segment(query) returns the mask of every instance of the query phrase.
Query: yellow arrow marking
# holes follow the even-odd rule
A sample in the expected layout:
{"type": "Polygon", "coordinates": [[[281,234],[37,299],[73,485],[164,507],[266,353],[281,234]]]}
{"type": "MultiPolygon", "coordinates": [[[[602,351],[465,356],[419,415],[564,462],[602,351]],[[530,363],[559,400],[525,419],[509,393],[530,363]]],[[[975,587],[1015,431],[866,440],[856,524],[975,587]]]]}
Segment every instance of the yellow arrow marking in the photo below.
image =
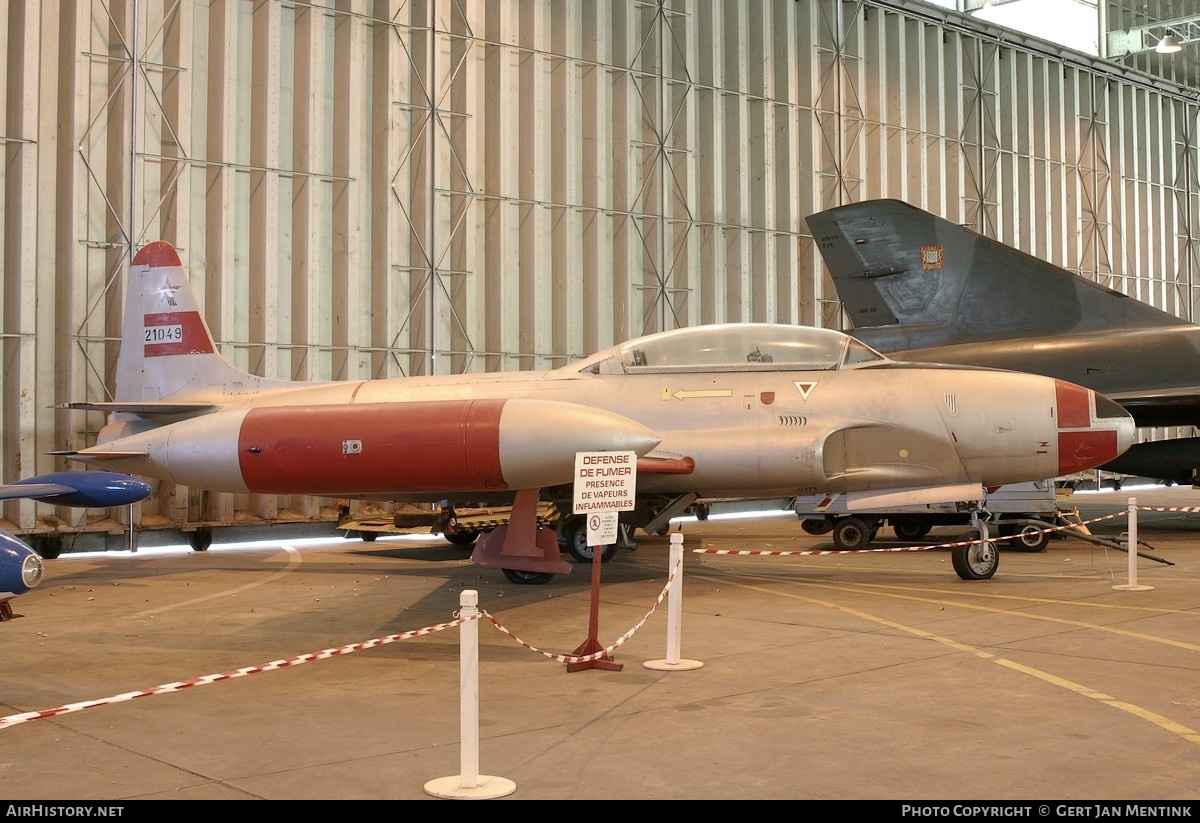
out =
{"type": "Polygon", "coordinates": [[[678,390],[672,393],[669,388],[663,390],[662,400],[667,400],[673,398],[681,400],[693,398],[714,397],[732,397],[732,390],[728,389],[720,390],[678,390]]]}

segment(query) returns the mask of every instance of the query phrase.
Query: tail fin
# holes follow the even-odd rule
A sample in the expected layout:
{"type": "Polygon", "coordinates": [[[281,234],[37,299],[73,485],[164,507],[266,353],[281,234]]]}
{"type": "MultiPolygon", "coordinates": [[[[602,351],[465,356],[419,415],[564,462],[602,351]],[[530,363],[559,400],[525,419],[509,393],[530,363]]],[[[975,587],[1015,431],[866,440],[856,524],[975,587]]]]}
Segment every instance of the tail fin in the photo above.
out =
{"type": "Polygon", "coordinates": [[[235,367],[219,354],[174,246],[164,241],[156,241],[142,248],[133,259],[128,279],[121,347],[118,356],[114,404],[92,404],[118,407],[122,404],[164,404],[164,411],[181,411],[184,407],[163,403],[169,399],[214,403],[233,394],[253,393],[263,389],[291,385],[290,381],[274,381],[254,376],[235,367]]]}
{"type": "Polygon", "coordinates": [[[885,199],[837,207],[806,218],[858,338],[885,351],[1009,338],[1180,324],[1181,319],[903,202],[885,199]]]}

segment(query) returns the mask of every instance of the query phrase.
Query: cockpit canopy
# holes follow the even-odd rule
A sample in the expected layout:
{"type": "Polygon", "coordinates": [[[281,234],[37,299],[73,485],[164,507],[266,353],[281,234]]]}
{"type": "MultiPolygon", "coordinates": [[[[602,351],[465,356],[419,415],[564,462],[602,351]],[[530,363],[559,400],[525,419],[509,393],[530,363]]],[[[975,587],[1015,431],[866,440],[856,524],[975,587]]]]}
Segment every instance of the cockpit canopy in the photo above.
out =
{"type": "Polygon", "coordinates": [[[579,371],[606,374],[626,373],[630,374],[707,371],[824,371],[890,363],[888,358],[854,338],[835,330],[812,327],[762,323],[732,323],[689,327],[663,332],[635,339],[599,352],[576,366],[579,371]]]}

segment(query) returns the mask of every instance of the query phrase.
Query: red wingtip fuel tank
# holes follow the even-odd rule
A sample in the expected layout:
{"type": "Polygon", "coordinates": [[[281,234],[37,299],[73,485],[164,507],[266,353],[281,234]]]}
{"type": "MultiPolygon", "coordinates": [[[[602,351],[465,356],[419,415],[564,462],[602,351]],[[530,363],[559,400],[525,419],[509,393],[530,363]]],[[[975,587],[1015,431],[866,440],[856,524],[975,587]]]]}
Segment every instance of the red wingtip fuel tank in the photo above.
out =
{"type": "Polygon", "coordinates": [[[650,429],[613,412],[566,402],[531,399],[472,399],[409,402],[256,407],[216,412],[122,439],[114,448],[122,457],[106,457],[107,446],[99,445],[80,453],[79,458],[125,467],[132,472],[196,487],[243,493],[382,496],[408,493],[502,491],[562,484],[572,479],[576,451],[634,451],[641,456],[660,442],[650,429]]]}

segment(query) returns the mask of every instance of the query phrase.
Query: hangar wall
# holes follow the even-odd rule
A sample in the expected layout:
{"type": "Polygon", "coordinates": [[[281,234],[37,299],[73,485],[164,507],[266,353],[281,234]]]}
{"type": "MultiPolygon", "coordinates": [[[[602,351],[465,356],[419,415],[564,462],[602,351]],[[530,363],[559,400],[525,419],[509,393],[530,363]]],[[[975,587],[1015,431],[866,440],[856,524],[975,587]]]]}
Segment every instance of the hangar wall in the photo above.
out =
{"type": "MultiPolygon", "coordinates": [[[[1,479],[73,467],[46,452],[89,445],[103,421],[97,413],[55,411],[54,403],[110,398],[123,308],[122,280],[132,253],[154,239],[176,243],[223,354],[253,373],[297,379],[349,379],[558,366],[629,336],[699,323],[742,320],[845,326],[835,293],[807,231],[804,216],[833,205],[881,196],[905,199],[1191,320],[1197,307],[1196,95],[1180,86],[916,2],[667,0],[637,3],[620,0],[329,0],[312,3],[236,0],[81,0],[77,3],[12,3],[0,8],[5,43],[3,208],[1,479]]],[[[131,513],[138,528],[331,519],[336,501],[215,494],[164,483],[131,513]]],[[[82,512],[23,501],[4,504],[4,518],[17,532],[120,529],[130,512],[82,512]]]]}

